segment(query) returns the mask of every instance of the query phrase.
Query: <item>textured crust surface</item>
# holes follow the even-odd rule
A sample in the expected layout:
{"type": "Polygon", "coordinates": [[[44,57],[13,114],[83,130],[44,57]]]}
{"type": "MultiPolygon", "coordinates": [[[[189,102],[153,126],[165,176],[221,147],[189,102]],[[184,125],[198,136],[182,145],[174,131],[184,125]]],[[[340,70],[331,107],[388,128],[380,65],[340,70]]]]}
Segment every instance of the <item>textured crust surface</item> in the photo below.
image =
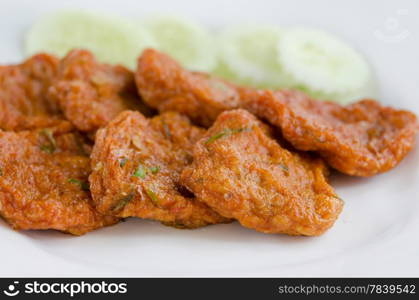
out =
{"type": "Polygon", "coordinates": [[[157,220],[169,225],[180,227],[193,228],[215,223],[228,221],[213,211],[204,204],[197,202],[192,195],[185,194],[178,182],[181,171],[191,160],[191,151],[193,143],[201,137],[203,133],[202,129],[192,126],[187,118],[175,113],[168,112],[149,120],[137,112],[128,111],[121,114],[104,128],[98,131],[94,148],[92,154],[92,165],[93,171],[90,177],[91,187],[93,198],[99,211],[106,214],[113,214],[120,217],[128,217],[132,216],[157,220]]]}
{"type": "Polygon", "coordinates": [[[274,92],[242,89],[242,98],[246,100],[246,108],[250,111],[267,120],[281,129],[284,137],[297,149],[305,151],[316,151],[333,167],[346,174],[360,176],[370,176],[387,171],[396,166],[414,146],[418,127],[416,116],[410,112],[382,106],[374,100],[363,100],[347,106],[342,106],[336,103],[316,101],[308,97],[301,92],[285,90],[274,92]]]}
{"type": "Polygon", "coordinates": [[[170,110],[181,112],[200,124],[209,126],[221,112],[239,107],[244,108],[281,129],[284,137],[297,149],[305,151],[316,151],[333,167],[346,174],[360,176],[370,176],[387,171],[396,166],[414,146],[418,125],[415,115],[410,112],[381,106],[375,100],[363,100],[347,106],[311,99],[299,91],[283,90],[274,92],[241,88],[203,74],[197,74],[183,69],[169,57],[154,50],[147,50],[140,56],[136,78],[137,86],[145,101],[151,106],[161,111],[170,110]]]}
{"type": "Polygon", "coordinates": [[[144,105],[137,95],[133,73],[122,66],[114,66],[98,63],[91,52],[84,50],[73,50],[62,60],[60,64],[57,78],[49,91],[49,96],[58,102],[66,117],[69,120],[81,131],[94,131],[104,126],[121,112],[130,109],[136,109],[140,110],[144,113],[149,113],[149,109],[144,105]]]}
{"type": "Polygon", "coordinates": [[[56,57],[45,54],[38,54],[28,59],[20,65],[0,66],[0,129],[7,130],[21,130],[46,127],[55,125],[59,123],[61,118],[60,111],[57,104],[49,99],[46,95],[52,81],[57,71],[59,61],[56,57]]]}
{"type": "Polygon", "coordinates": [[[267,233],[283,233],[293,235],[320,235],[333,225],[343,207],[343,201],[338,198],[330,185],[326,182],[325,173],[327,169],[321,159],[291,152],[283,148],[269,136],[261,123],[252,115],[244,110],[235,110],[222,113],[206,134],[194,147],[193,155],[194,162],[182,172],[181,182],[193,192],[199,200],[206,203],[217,212],[226,217],[237,219],[243,226],[267,233]]]}
{"type": "Polygon", "coordinates": [[[161,112],[166,111],[176,111],[187,115],[190,119],[198,124],[209,127],[219,114],[223,111],[238,107],[239,103],[239,95],[233,86],[219,79],[211,78],[208,74],[192,72],[185,70],[176,62],[166,55],[155,50],[146,49],[138,60],[138,66],[136,74],[136,81],[139,92],[146,103],[152,107],[157,109],[161,112]]]}
{"type": "Polygon", "coordinates": [[[81,235],[89,231],[108,225],[114,224],[118,219],[112,217],[104,217],[98,214],[93,207],[91,197],[86,186],[90,169],[90,161],[88,155],[88,146],[84,145],[83,138],[72,130],[72,126],[68,123],[64,123],[54,128],[38,130],[15,132],[0,132],[0,214],[10,225],[19,230],[34,229],[55,229],[77,235],[81,235]]]}

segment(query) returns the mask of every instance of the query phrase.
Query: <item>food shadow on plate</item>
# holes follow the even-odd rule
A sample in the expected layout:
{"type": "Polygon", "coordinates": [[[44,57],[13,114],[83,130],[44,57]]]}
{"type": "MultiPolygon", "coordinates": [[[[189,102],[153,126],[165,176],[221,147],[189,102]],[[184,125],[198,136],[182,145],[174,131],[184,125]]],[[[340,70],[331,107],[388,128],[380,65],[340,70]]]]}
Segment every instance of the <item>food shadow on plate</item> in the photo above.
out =
{"type": "Polygon", "coordinates": [[[231,242],[246,245],[250,243],[274,243],[279,245],[289,243],[296,244],[309,243],[317,237],[292,236],[277,234],[266,234],[243,227],[237,222],[229,224],[218,224],[196,229],[178,229],[162,225],[158,222],[134,218],[129,218],[118,224],[91,232],[79,237],[53,230],[44,230],[22,231],[20,233],[33,240],[44,243],[67,242],[71,242],[78,239],[83,240],[92,238],[95,240],[100,240],[112,238],[113,241],[143,240],[148,241],[149,239],[182,238],[189,238],[193,240],[203,240],[217,242],[231,242]]]}
{"type": "Polygon", "coordinates": [[[329,177],[329,181],[330,183],[335,189],[344,188],[351,186],[361,186],[369,184],[372,178],[368,178],[358,177],[347,175],[344,174],[334,170],[331,170],[331,173],[329,177]]]}
{"type": "Polygon", "coordinates": [[[335,170],[331,169],[329,179],[330,184],[337,190],[338,194],[340,189],[353,188],[359,188],[368,185],[372,186],[374,183],[381,184],[387,182],[392,185],[400,185],[402,184],[408,186],[407,182],[411,182],[411,184],[415,185],[415,181],[417,177],[417,168],[419,161],[419,146],[416,146],[399,164],[397,167],[386,172],[370,177],[361,177],[346,175],[335,170]]]}

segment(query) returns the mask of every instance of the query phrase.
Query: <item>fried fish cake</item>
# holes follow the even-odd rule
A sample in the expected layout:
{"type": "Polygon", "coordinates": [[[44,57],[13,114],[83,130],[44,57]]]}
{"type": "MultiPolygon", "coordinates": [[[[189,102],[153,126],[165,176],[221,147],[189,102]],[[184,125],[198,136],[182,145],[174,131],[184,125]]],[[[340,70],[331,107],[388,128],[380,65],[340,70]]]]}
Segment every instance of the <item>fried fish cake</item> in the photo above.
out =
{"type": "Polygon", "coordinates": [[[228,218],[237,219],[243,226],[267,233],[281,233],[293,235],[320,235],[333,225],[343,207],[343,201],[337,197],[333,189],[327,182],[325,176],[327,168],[321,159],[289,151],[283,148],[269,136],[260,121],[248,112],[244,110],[232,110],[221,114],[202,139],[195,144],[193,151],[193,163],[184,169],[181,175],[181,182],[196,195],[197,199],[207,204],[220,214],[228,218]]]}
{"type": "Polygon", "coordinates": [[[197,122],[206,126],[210,125],[221,112],[239,107],[244,108],[261,118],[265,119],[282,130],[283,136],[299,150],[316,151],[333,167],[346,174],[360,176],[370,176],[387,171],[397,165],[414,146],[418,125],[415,115],[410,112],[381,106],[375,100],[363,100],[345,107],[335,103],[314,100],[295,90],[266,91],[240,87],[212,78],[207,75],[190,72],[183,69],[169,57],[154,50],[146,50],[139,59],[136,77],[137,87],[147,103],[161,111],[170,110],[182,112],[197,122]]]}
{"type": "Polygon", "coordinates": [[[143,52],[138,61],[138,66],[135,77],[138,89],[140,94],[146,103],[150,106],[157,109],[161,112],[166,111],[176,111],[187,115],[190,119],[198,124],[209,127],[219,114],[223,111],[238,107],[240,101],[238,92],[235,90],[234,86],[222,80],[214,78],[207,74],[188,71],[184,69],[175,61],[168,56],[153,49],[148,49],[143,52]]]}
{"type": "Polygon", "coordinates": [[[28,59],[23,63],[18,65],[0,66],[0,129],[7,130],[21,130],[53,126],[59,123],[62,118],[58,105],[46,96],[49,87],[56,74],[59,60],[53,56],[45,54],[38,54],[28,59]]]}
{"type": "Polygon", "coordinates": [[[114,217],[103,217],[95,211],[89,191],[88,178],[90,171],[90,160],[88,156],[88,147],[84,145],[82,137],[72,130],[72,124],[64,123],[57,127],[30,131],[10,132],[0,131],[0,216],[6,220],[12,227],[19,230],[38,229],[54,229],[80,236],[87,232],[104,226],[113,224],[118,220],[114,217]]]}
{"type": "Polygon", "coordinates": [[[346,174],[360,176],[370,176],[387,171],[396,166],[414,146],[418,127],[416,116],[410,112],[382,106],[374,100],[363,100],[346,106],[342,106],[336,103],[313,100],[302,93],[297,91],[285,90],[273,92],[242,89],[242,98],[247,109],[280,128],[285,139],[289,141],[296,149],[307,151],[316,151],[334,168],[346,174]]]}
{"type": "Polygon", "coordinates": [[[57,78],[49,91],[49,96],[58,102],[67,119],[71,121],[79,130],[87,132],[93,132],[99,128],[104,126],[121,112],[125,110],[132,109],[140,110],[144,113],[150,113],[150,109],[145,106],[139,98],[136,89],[134,78],[134,74],[123,66],[113,66],[97,62],[92,53],[85,50],[73,50],[60,62],[57,78]]]}
{"type": "Polygon", "coordinates": [[[192,228],[229,221],[216,213],[204,204],[197,201],[178,184],[180,175],[184,167],[191,162],[191,150],[193,143],[201,137],[203,133],[202,129],[192,126],[187,118],[176,113],[168,112],[149,120],[137,112],[126,111],[97,132],[95,144],[91,157],[93,171],[89,178],[93,197],[97,208],[102,214],[112,214],[119,217],[137,217],[157,220],[174,227],[192,228]]]}

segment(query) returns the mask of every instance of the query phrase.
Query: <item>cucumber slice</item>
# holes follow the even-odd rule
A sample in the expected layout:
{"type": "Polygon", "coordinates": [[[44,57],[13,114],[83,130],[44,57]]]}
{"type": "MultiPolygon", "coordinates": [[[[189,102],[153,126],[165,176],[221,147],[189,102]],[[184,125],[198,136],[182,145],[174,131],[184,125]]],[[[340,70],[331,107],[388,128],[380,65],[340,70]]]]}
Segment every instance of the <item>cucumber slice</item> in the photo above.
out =
{"type": "Polygon", "coordinates": [[[283,35],[282,39],[278,41],[278,55],[277,60],[283,66],[286,73],[295,81],[296,85],[314,93],[329,95],[348,95],[363,94],[364,87],[369,85],[371,78],[371,74],[370,67],[362,56],[343,42],[331,35],[319,30],[302,28],[297,28],[286,31],[283,35]]]}
{"type": "Polygon", "coordinates": [[[220,34],[218,43],[220,60],[234,75],[238,81],[251,82],[253,86],[273,88],[284,87],[288,87],[293,85],[291,78],[284,72],[282,66],[277,59],[277,45],[282,36],[283,30],[275,26],[263,25],[244,25],[231,27],[225,30],[220,34]]]}
{"type": "Polygon", "coordinates": [[[215,48],[213,38],[209,32],[199,25],[190,20],[173,16],[166,16],[161,15],[147,18],[143,23],[157,42],[157,48],[173,57],[181,63],[185,67],[192,70],[209,72],[214,69],[216,62],[215,48]]]}
{"type": "Polygon", "coordinates": [[[25,46],[25,52],[29,55],[43,51],[51,52],[59,56],[63,56],[70,50],[74,48],[84,48],[93,52],[100,61],[113,64],[121,64],[135,69],[137,58],[145,47],[154,47],[156,43],[148,32],[139,26],[137,26],[123,19],[119,18],[80,11],[63,11],[46,16],[40,19],[29,31],[26,37],[25,46]]]}
{"type": "Polygon", "coordinates": [[[257,88],[260,87],[255,84],[255,83],[248,79],[242,77],[238,77],[235,72],[232,71],[225,63],[219,62],[215,68],[215,69],[210,73],[216,77],[229,81],[238,85],[253,87],[257,88]]]}
{"type": "Polygon", "coordinates": [[[344,105],[360,100],[364,98],[371,98],[375,99],[379,98],[379,92],[376,80],[372,78],[371,80],[366,83],[363,87],[357,90],[337,93],[324,92],[316,90],[311,90],[306,87],[302,86],[296,86],[295,88],[300,90],[304,92],[314,98],[320,100],[326,100],[336,102],[344,105]]]}

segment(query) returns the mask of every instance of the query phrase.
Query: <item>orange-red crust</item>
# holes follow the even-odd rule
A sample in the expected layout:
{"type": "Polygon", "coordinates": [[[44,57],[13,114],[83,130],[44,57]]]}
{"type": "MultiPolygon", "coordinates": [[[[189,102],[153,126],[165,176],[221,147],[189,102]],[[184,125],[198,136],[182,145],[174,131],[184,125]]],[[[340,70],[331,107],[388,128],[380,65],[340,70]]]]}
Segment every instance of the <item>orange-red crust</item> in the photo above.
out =
{"type": "Polygon", "coordinates": [[[219,114],[223,111],[235,108],[239,106],[239,95],[234,86],[224,81],[214,78],[207,74],[202,73],[190,72],[184,69],[176,62],[168,56],[153,49],[147,49],[142,54],[138,60],[138,66],[135,77],[139,92],[146,103],[152,107],[157,109],[161,112],[168,111],[176,111],[187,115],[190,119],[198,124],[209,127],[219,114]]]}
{"type": "Polygon", "coordinates": [[[95,145],[92,154],[92,167],[93,171],[90,176],[91,190],[97,209],[104,214],[113,214],[120,217],[137,217],[157,220],[169,225],[179,227],[192,228],[229,221],[216,213],[204,204],[196,201],[192,195],[184,194],[178,181],[181,171],[192,160],[191,151],[193,143],[201,137],[203,133],[202,129],[192,126],[187,118],[176,113],[166,113],[149,120],[137,112],[127,111],[120,115],[97,133],[95,145]]]}
{"type": "Polygon", "coordinates": [[[122,66],[114,66],[97,62],[92,53],[86,50],[72,50],[60,63],[57,77],[49,91],[49,96],[58,102],[66,117],[69,120],[81,131],[93,132],[104,126],[114,118],[122,111],[131,109],[140,110],[144,113],[151,113],[150,109],[146,107],[140,99],[137,93],[134,78],[134,74],[129,70],[122,66]]]}
{"type": "Polygon", "coordinates": [[[90,171],[90,160],[88,156],[89,148],[83,141],[82,137],[73,131],[72,126],[68,123],[64,123],[57,127],[28,131],[22,131],[18,133],[0,131],[0,215],[14,228],[19,230],[36,229],[55,229],[77,235],[81,235],[89,231],[117,222],[117,218],[111,217],[103,217],[95,211],[89,191],[83,189],[81,183],[87,184],[90,171]]]}
{"type": "Polygon", "coordinates": [[[257,91],[246,89],[241,89],[242,98],[246,101],[244,107],[280,128],[284,138],[290,142],[295,148],[305,151],[316,151],[334,168],[346,174],[360,176],[370,176],[387,171],[395,167],[407,154],[414,147],[418,126],[416,116],[410,112],[380,105],[377,101],[367,99],[343,107],[337,103],[316,101],[297,91],[285,90],[273,92],[269,91],[257,91]]]}
{"type": "Polygon", "coordinates": [[[199,200],[207,204],[216,211],[225,217],[237,219],[243,226],[267,233],[283,233],[293,235],[320,235],[333,225],[343,208],[343,201],[338,198],[332,188],[327,182],[325,175],[327,168],[321,159],[289,151],[283,148],[269,136],[261,123],[252,115],[244,110],[233,110],[221,114],[202,139],[194,146],[193,157],[193,163],[184,170],[181,177],[181,182],[193,192],[199,200]]]}
{"type": "Polygon", "coordinates": [[[242,88],[204,74],[187,71],[169,57],[154,50],[146,50],[139,59],[136,75],[137,86],[145,101],[151,106],[161,111],[171,110],[184,113],[197,123],[209,126],[221,112],[240,107],[248,110],[260,118],[264,119],[281,130],[284,136],[295,148],[305,151],[316,151],[333,167],[346,174],[360,176],[370,176],[387,171],[396,166],[414,146],[418,127],[416,116],[410,112],[382,106],[374,100],[363,100],[347,106],[311,99],[301,92],[293,90],[267,91],[242,88]]]}
{"type": "Polygon", "coordinates": [[[59,61],[56,57],[46,54],[39,54],[30,58],[18,65],[0,66],[0,129],[7,130],[20,130],[41,128],[56,125],[61,122],[62,116],[59,107],[54,101],[47,97],[47,91],[50,86],[53,79],[56,75],[59,61]]]}

